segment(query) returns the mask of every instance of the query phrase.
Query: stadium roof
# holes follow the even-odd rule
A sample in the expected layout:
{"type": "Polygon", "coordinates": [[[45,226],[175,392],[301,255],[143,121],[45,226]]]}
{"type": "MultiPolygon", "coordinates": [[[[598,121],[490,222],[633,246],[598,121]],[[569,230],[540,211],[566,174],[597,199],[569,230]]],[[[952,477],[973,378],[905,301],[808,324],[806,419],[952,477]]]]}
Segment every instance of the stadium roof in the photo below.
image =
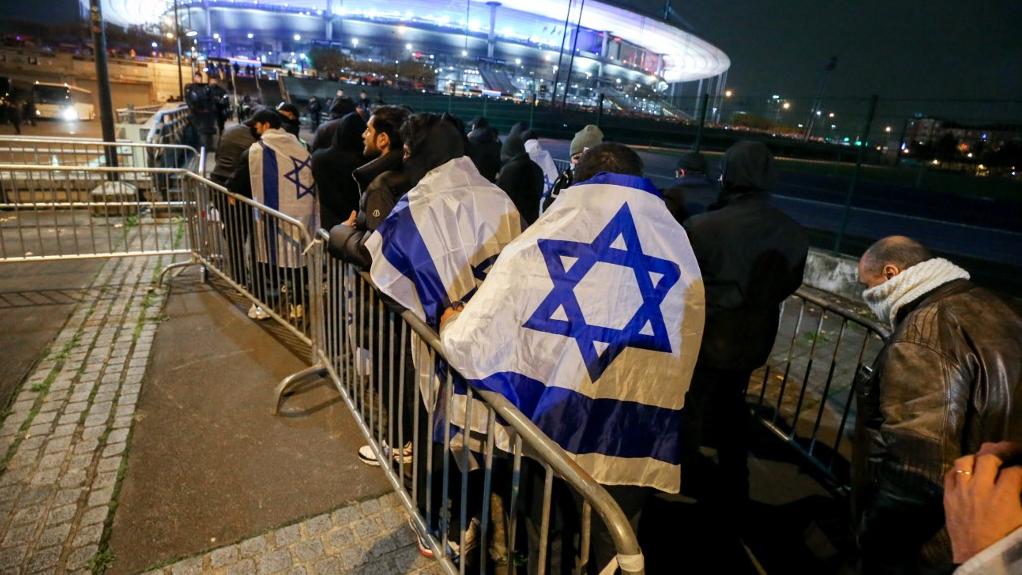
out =
{"type": "MultiPolygon", "coordinates": [[[[668,23],[604,2],[587,0],[582,11],[581,24],[584,28],[605,31],[653,52],[664,55],[664,78],[667,82],[690,81],[719,75],[730,67],[730,60],[721,50],[697,36],[668,23]]],[[[239,7],[251,8],[253,4],[307,11],[311,15],[320,15],[329,9],[339,16],[349,15],[370,16],[375,15],[434,20],[454,29],[467,27],[476,31],[489,24],[484,15],[488,9],[487,0],[327,0],[238,0],[239,7]]],[[[582,2],[574,1],[568,14],[569,0],[501,0],[501,6],[514,11],[542,17],[529,24],[515,18],[514,25],[524,39],[539,35],[550,36],[553,31],[557,35],[555,48],[559,47],[565,16],[573,23],[578,22],[582,2]]],[[[104,0],[105,17],[120,25],[154,22],[173,5],[169,0],[104,0]]],[[[214,1],[209,3],[221,8],[232,5],[233,0],[214,1]]],[[[181,6],[193,4],[183,0],[181,6]]]]}

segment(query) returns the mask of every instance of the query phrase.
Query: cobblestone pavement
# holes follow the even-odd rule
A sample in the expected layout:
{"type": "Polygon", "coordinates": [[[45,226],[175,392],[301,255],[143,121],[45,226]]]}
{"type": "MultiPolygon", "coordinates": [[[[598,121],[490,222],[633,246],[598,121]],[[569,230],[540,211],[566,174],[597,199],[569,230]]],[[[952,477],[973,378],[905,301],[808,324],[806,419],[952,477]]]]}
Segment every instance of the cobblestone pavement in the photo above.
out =
{"type": "Polygon", "coordinates": [[[101,569],[107,557],[100,547],[115,506],[113,502],[128,443],[135,407],[157,325],[151,311],[161,308],[161,296],[148,293],[151,281],[161,262],[160,258],[109,259],[98,273],[89,295],[75,309],[47,352],[22,385],[0,427],[0,452],[4,455],[0,487],[0,573],[81,572],[101,569]]]}
{"type": "Polygon", "coordinates": [[[207,573],[232,575],[285,573],[291,575],[313,575],[347,573],[390,575],[405,574],[425,575],[443,573],[438,563],[419,554],[415,538],[407,522],[407,516],[396,494],[388,495],[346,507],[294,524],[154,570],[149,574],[176,575],[207,573]]]}

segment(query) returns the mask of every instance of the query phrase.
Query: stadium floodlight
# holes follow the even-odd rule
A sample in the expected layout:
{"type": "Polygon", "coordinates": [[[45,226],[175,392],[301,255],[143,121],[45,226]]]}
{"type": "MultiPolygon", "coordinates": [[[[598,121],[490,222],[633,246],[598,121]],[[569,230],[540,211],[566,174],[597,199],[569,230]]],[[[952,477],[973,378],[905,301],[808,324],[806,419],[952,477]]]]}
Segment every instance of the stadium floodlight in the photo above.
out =
{"type": "Polygon", "coordinates": [[[294,41],[301,41],[302,38],[300,34],[296,33],[293,36],[294,41]]]}
{"type": "Polygon", "coordinates": [[[193,38],[197,36],[198,36],[198,31],[194,30],[187,30],[185,34],[186,37],[193,38]]]}
{"type": "Polygon", "coordinates": [[[357,47],[359,43],[359,39],[357,38],[352,38],[352,45],[353,47],[357,47]]]}
{"type": "Polygon", "coordinates": [[[254,34],[251,32],[247,33],[247,39],[252,39],[254,38],[254,34]]]}
{"type": "Polygon", "coordinates": [[[461,53],[462,57],[467,57],[468,55],[468,51],[466,50],[462,50],[461,53]]]}

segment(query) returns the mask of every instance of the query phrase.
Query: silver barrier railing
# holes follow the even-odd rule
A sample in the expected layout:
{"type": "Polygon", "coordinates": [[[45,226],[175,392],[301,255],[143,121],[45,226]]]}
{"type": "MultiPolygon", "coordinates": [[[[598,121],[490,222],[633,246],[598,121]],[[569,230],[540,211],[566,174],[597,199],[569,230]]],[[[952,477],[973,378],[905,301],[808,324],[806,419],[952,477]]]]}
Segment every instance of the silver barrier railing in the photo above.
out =
{"type": "Polygon", "coordinates": [[[108,154],[115,154],[118,167],[153,168],[190,168],[202,173],[196,165],[200,160],[200,153],[194,147],[178,144],[158,144],[123,140],[115,142],[105,142],[100,139],[86,138],[64,138],[21,136],[0,136],[0,164],[30,164],[48,166],[85,166],[94,167],[107,166],[109,162],[108,154]]]}
{"type": "Polygon", "coordinates": [[[188,203],[182,190],[183,182],[189,172],[178,169],[122,167],[56,166],[21,164],[1,164],[0,169],[0,263],[49,260],[118,257],[189,253],[189,245],[182,242],[183,219],[188,203]]]}
{"type": "Polygon", "coordinates": [[[827,487],[838,493],[849,494],[851,487],[850,470],[853,446],[848,431],[854,429],[855,414],[854,409],[856,375],[860,366],[872,363],[889,333],[888,328],[878,322],[864,318],[826,300],[824,296],[804,287],[783,303],[779,329],[770,358],[765,366],[754,372],[746,392],[747,403],[754,412],[755,419],[774,435],[793,448],[811,468],[818,472],[827,487]]]}
{"type": "Polygon", "coordinates": [[[447,367],[438,335],[410,312],[388,302],[371,283],[367,274],[326,254],[327,234],[322,230],[310,254],[310,288],[323,311],[314,336],[316,364],[280,382],[276,410],[295,386],[309,378],[329,377],[354,415],[376,458],[413,518],[413,526],[448,573],[545,573],[556,565],[565,572],[583,573],[592,551],[618,560],[622,573],[637,574],[644,572],[642,555],[632,526],[611,495],[500,394],[472,389],[447,367]],[[605,533],[603,547],[591,545],[595,509],[598,533],[605,533]],[[555,549],[572,549],[574,553],[551,553],[555,549]],[[314,270],[322,270],[322,281],[316,281],[314,270]]]}
{"type": "Polygon", "coordinates": [[[306,252],[313,246],[310,233],[300,221],[248,198],[232,193],[224,187],[187,171],[184,182],[190,210],[185,219],[192,247],[190,260],[173,263],[161,272],[158,285],[169,270],[192,265],[201,265],[203,274],[213,274],[250,301],[250,318],[273,320],[311,351],[315,346],[315,317],[319,310],[318,288],[311,287],[320,280],[320,275],[309,271],[318,269],[306,252]]]}

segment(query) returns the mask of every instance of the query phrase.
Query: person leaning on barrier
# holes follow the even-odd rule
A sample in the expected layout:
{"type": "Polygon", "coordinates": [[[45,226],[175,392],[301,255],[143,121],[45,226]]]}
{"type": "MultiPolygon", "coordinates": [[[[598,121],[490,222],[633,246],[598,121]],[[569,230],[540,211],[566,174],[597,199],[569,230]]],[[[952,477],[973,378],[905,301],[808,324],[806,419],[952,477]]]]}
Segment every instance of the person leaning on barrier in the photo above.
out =
{"type": "Polygon", "coordinates": [[[333,140],[334,133],[340,125],[341,118],[357,110],[355,104],[350,98],[339,96],[331,103],[329,110],[329,119],[321,124],[315,131],[311,147],[311,151],[314,153],[319,150],[329,148],[333,140]]]}
{"type": "MultiPolygon", "coordinates": [[[[647,499],[658,490],[677,494],[682,473],[678,462],[680,413],[701,342],[704,304],[699,269],[682,227],[670,216],[652,183],[642,176],[642,159],[625,145],[604,142],[585,151],[575,166],[576,182],[544,216],[506,247],[473,298],[460,313],[454,305],[444,313],[441,337],[447,359],[475,388],[500,393],[572,457],[578,465],[604,486],[636,530],[647,499]],[[607,273],[610,267],[626,271],[607,273]]],[[[569,573],[574,562],[563,554],[575,545],[582,499],[554,498],[551,525],[563,524],[562,531],[549,533],[548,572],[569,573]]],[[[522,516],[529,539],[529,573],[539,570],[544,473],[530,465],[523,467],[522,516]]],[[[590,573],[601,573],[618,555],[613,538],[597,512],[592,513],[590,573]]],[[[625,563],[638,559],[618,556],[625,563]]]]}
{"type": "Polygon", "coordinates": [[[362,135],[364,147],[363,155],[374,159],[354,170],[353,177],[361,191],[358,201],[358,211],[352,210],[345,221],[331,228],[328,248],[334,256],[367,269],[371,262],[365,243],[376,228],[388,215],[400,197],[411,188],[411,184],[403,169],[404,150],[400,128],[409,115],[406,109],[394,106],[384,106],[376,109],[370,118],[362,135]]]}
{"type": "MultiPolygon", "coordinates": [[[[298,220],[311,236],[318,228],[319,207],[309,154],[304,145],[296,138],[282,129],[282,119],[275,111],[264,108],[255,112],[247,122],[260,137],[243,154],[228,186],[229,190],[298,220]]],[[[288,225],[280,225],[267,214],[254,212],[255,218],[252,251],[255,259],[263,269],[261,276],[264,282],[271,281],[270,285],[256,285],[258,297],[269,303],[276,303],[282,292],[281,277],[295,277],[294,270],[303,268],[298,248],[301,233],[288,225]]],[[[248,315],[254,319],[265,319],[270,316],[259,306],[253,303],[248,315]]],[[[299,305],[292,302],[289,310],[283,310],[293,319],[300,319],[305,312],[299,305]]],[[[298,286],[290,286],[293,291],[298,286]]]]}
{"type": "Polygon", "coordinates": [[[1022,444],[1007,442],[983,443],[978,452],[958,458],[944,476],[944,491],[943,502],[947,528],[951,542],[956,575],[1006,575],[1022,573],[1022,444]]]}
{"type": "Polygon", "coordinates": [[[777,334],[781,303],[801,286],[808,250],[808,235],[801,226],[771,204],[769,191],[775,180],[773,157],[764,143],[745,141],[732,145],[723,156],[719,198],[713,210],[687,219],[684,224],[705,281],[706,323],[698,361],[685,402],[683,434],[682,492],[719,504],[733,519],[728,528],[739,528],[748,496],[748,413],[744,394],[752,372],[766,362],[777,334]],[[713,466],[700,453],[701,446],[717,447],[719,480],[711,480],[713,466]]]}
{"type": "Polygon", "coordinates": [[[575,134],[569,146],[570,162],[570,167],[561,173],[554,182],[549,191],[545,192],[541,205],[541,213],[545,211],[556,199],[560,191],[570,186],[575,180],[572,171],[584,151],[603,142],[604,134],[597,126],[590,124],[575,134]]]}
{"type": "Polygon", "coordinates": [[[862,297],[880,320],[891,324],[894,330],[874,363],[872,377],[859,386],[859,413],[862,422],[854,453],[867,461],[859,495],[858,539],[864,567],[868,572],[884,572],[950,564],[952,557],[947,531],[943,529],[941,478],[958,457],[977,451],[985,441],[1022,441],[1022,319],[1017,306],[970,282],[970,273],[945,259],[935,257],[919,242],[899,235],[878,240],[859,259],[859,281],[867,287],[862,297]]]}
{"type": "Polygon", "coordinates": [[[239,123],[225,129],[219,140],[215,156],[215,164],[210,173],[210,179],[216,183],[226,186],[238,166],[243,155],[258,139],[258,135],[253,127],[246,123],[239,123]]]}

